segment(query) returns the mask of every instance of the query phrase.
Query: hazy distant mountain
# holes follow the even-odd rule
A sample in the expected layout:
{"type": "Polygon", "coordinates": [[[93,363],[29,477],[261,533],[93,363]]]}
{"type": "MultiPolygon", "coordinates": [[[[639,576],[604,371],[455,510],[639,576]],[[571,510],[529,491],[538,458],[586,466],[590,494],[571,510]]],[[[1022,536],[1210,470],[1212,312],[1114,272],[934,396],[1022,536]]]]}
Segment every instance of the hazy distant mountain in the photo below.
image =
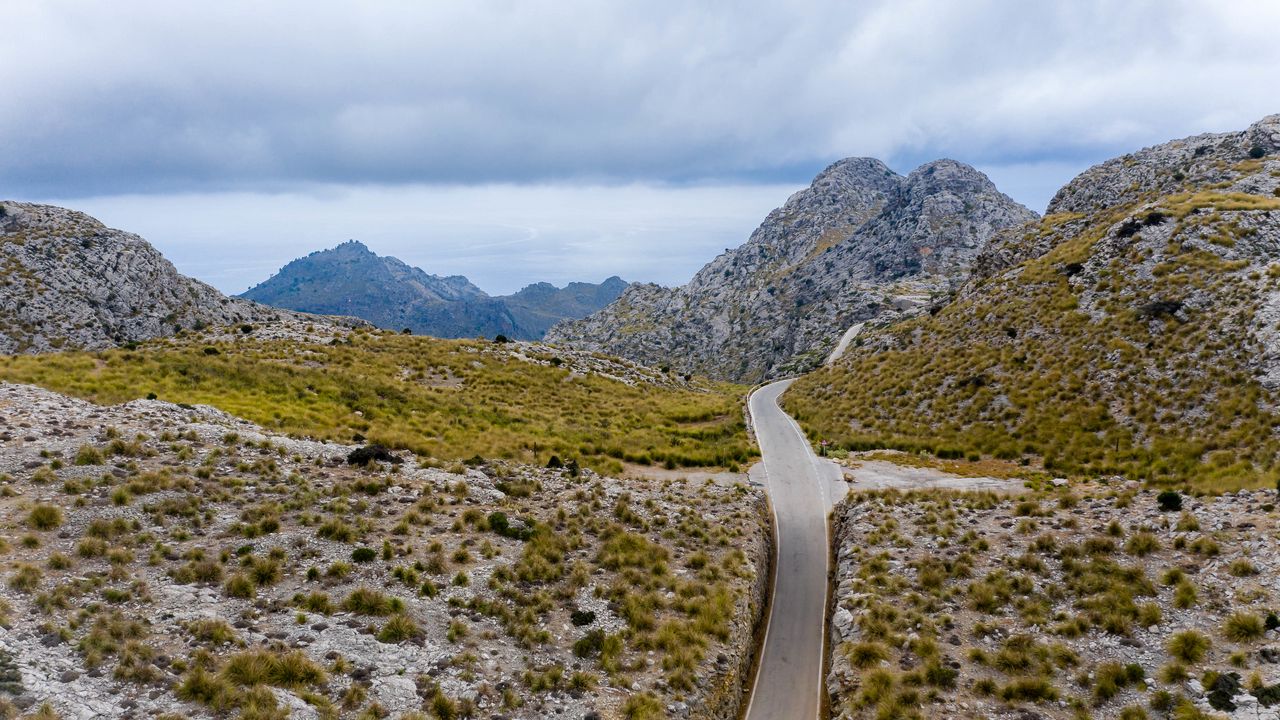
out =
{"type": "Polygon", "coordinates": [[[550,283],[542,282],[529,285],[513,295],[501,297],[520,327],[535,331],[538,338],[542,337],[551,327],[562,320],[582,318],[607,306],[622,294],[629,284],[615,275],[598,284],[579,282],[572,282],[564,288],[557,288],[550,283]]]}
{"type": "Polygon", "coordinates": [[[533,284],[510,296],[489,296],[463,276],[435,276],[392,257],[379,256],[355,240],[292,261],[271,278],[244,293],[241,297],[276,307],[320,313],[360,317],[381,327],[447,338],[505,335],[515,339],[540,339],[548,328],[562,320],[581,318],[610,304],[628,285],[615,276],[599,284],[573,283],[562,289],[546,283],[533,284]]]}

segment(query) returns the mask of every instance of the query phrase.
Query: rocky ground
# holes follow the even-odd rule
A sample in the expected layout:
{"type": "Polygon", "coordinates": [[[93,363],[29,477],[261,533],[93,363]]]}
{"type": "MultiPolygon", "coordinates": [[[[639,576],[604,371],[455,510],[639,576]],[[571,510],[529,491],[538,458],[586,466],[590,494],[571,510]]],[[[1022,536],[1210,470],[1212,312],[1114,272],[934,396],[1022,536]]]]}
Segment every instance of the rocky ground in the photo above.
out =
{"type": "Polygon", "coordinates": [[[837,563],[831,631],[832,656],[827,684],[835,718],[1187,718],[1219,717],[1259,719],[1280,717],[1280,514],[1276,491],[1243,491],[1218,497],[1168,496],[1163,509],[1156,492],[1121,482],[1069,485],[1048,482],[1021,495],[933,490],[854,492],[835,512],[837,563]]]}
{"type": "Polygon", "coordinates": [[[6,716],[43,709],[43,717],[285,717],[725,718],[734,716],[752,630],[764,590],[767,542],[762,495],[742,484],[677,481],[623,483],[585,470],[494,464],[426,468],[410,456],[349,466],[350,447],[271,435],[212,408],[143,400],[105,408],[29,386],[2,384],[0,388],[0,558],[4,566],[0,599],[0,708],[6,716]]]}

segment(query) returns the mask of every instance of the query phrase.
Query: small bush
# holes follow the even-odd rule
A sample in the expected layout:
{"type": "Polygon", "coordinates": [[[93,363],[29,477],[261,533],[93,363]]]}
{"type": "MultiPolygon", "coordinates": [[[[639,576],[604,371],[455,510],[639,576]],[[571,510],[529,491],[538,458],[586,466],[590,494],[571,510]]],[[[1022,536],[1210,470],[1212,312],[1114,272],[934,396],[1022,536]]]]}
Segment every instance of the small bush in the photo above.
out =
{"type": "Polygon", "coordinates": [[[11,589],[21,592],[30,592],[38,587],[43,577],[43,573],[38,567],[28,564],[20,564],[16,572],[10,578],[8,584],[11,589]]]}
{"type": "Polygon", "coordinates": [[[377,557],[377,553],[374,549],[367,547],[358,547],[352,551],[351,557],[353,561],[361,563],[373,561],[377,557]]]}
{"type": "Polygon", "coordinates": [[[385,643],[397,643],[417,637],[420,633],[418,626],[411,618],[403,614],[396,614],[389,618],[377,635],[378,640],[385,643]]]}
{"type": "Polygon", "coordinates": [[[588,658],[593,657],[599,654],[603,646],[605,636],[602,630],[592,630],[574,643],[573,647],[573,651],[575,655],[581,658],[588,658]]]}
{"type": "Polygon", "coordinates": [[[1048,702],[1058,699],[1058,691],[1047,678],[1019,678],[999,689],[998,694],[1002,699],[1008,702],[1024,701],[1029,702],[1048,702]]]}
{"type": "Polygon", "coordinates": [[[232,627],[222,620],[210,618],[205,618],[189,622],[184,628],[197,640],[216,646],[237,642],[237,637],[232,627]]]}
{"type": "Polygon", "coordinates": [[[28,519],[29,524],[34,528],[40,530],[51,530],[56,528],[62,524],[63,518],[61,510],[55,506],[45,504],[41,504],[33,507],[28,519]]]}
{"type": "Polygon", "coordinates": [[[888,651],[881,643],[873,641],[865,641],[851,644],[845,651],[846,657],[854,667],[865,668],[878,664],[888,658],[888,651]]]}
{"type": "Polygon", "coordinates": [[[193,664],[184,675],[174,691],[176,697],[181,700],[200,703],[216,710],[226,710],[234,705],[237,699],[233,687],[224,679],[215,675],[200,664],[193,664]]]}
{"type": "Polygon", "coordinates": [[[331,540],[337,542],[350,542],[356,538],[356,531],[340,519],[331,519],[322,524],[317,530],[317,536],[323,539],[331,540]]]}
{"type": "Polygon", "coordinates": [[[1259,639],[1265,632],[1264,620],[1255,614],[1244,612],[1238,612],[1231,615],[1224,624],[1223,633],[1227,638],[1235,642],[1247,642],[1259,639]]]}
{"type": "Polygon", "coordinates": [[[659,699],[650,693],[631,695],[624,703],[622,707],[623,717],[627,720],[657,720],[665,716],[665,708],[659,699]]]}
{"type": "Polygon", "coordinates": [[[1183,609],[1187,609],[1196,605],[1198,601],[1198,593],[1195,586],[1188,580],[1184,579],[1176,585],[1173,603],[1176,608],[1183,609]]]}
{"type": "Polygon", "coordinates": [[[1128,540],[1125,546],[1126,552],[1137,557],[1143,557],[1156,551],[1160,548],[1160,544],[1156,536],[1152,533],[1143,531],[1135,534],[1128,540]]]}
{"type": "Polygon", "coordinates": [[[353,465],[365,465],[371,462],[386,462],[394,464],[399,464],[403,462],[401,458],[395,455],[385,446],[378,444],[372,444],[354,450],[347,456],[347,463],[353,465]]]}
{"type": "Polygon", "coordinates": [[[294,597],[292,602],[294,606],[302,608],[310,612],[326,615],[332,614],[334,610],[333,605],[329,597],[326,593],[317,591],[304,595],[299,594],[294,597]]]}
{"type": "Polygon", "coordinates": [[[1141,706],[1135,705],[1131,705],[1122,709],[1119,715],[1119,720],[1149,720],[1149,716],[1141,706]]]}
{"type": "Polygon", "coordinates": [[[319,685],[327,681],[325,672],[300,651],[294,651],[282,654],[263,650],[253,650],[230,656],[219,674],[230,683],[248,687],[265,684],[288,689],[295,689],[310,685],[319,685]]]}
{"type": "Polygon", "coordinates": [[[1093,695],[1095,704],[1101,704],[1113,698],[1122,690],[1128,686],[1142,681],[1145,674],[1140,665],[1132,664],[1122,666],[1117,663],[1109,662],[1100,664],[1095,673],[1095,677],[1093,695]]]}
{"type": "Polygon", "coordinates": [[[246,575],[242,573],[237,573],[230,577],[224,586],[224,591],[228,597],[244,599],[252,599],[256,593],[256,589],[252,580],[246,575]]]}
{"type": "Polygon", "coordinates": [[[1266,155],[1266,151],[1263,147],[1259,146],[1253,146],[1249,151],[1248,156],[1252,159],[1260,159],[1266,155]]]}
{"type": "Polygon", "coordinates": [[[222,579],[223,573],[222,566],[214,560],[206,558],[199,560],[192,560],[173,572],[172,577],[177,584],[203,583],[209,584],[218,582],[222,579]]]}
{"type": "Polygon", "coordinates": [[[1157,496],[1157,502],[1161,511],[1168,512],[1181,511],[1183,503],[1181,494],[1175,490],[1166,490],[1161,492],[1157,496]]]}
{"type": "Polygon", "coordinates": [[[74,464],[78,466],[103,465],[103,457],[101,453],[98,449],[91,445],[86,444],[80,447],[74,460],[74,464]]]}
{"type": "Polygon", "coordinates": [[[1257,568],[1247,559],[1241,558],[1232,562],[1229,567],[1230,574],[1236,577],[1246,577],[1258,574],[1257,568]]]}
{"type": "Polygon", "coordinates": [[[1197,663],[1203,659],[1211,644],[1209,638],[1195,630],[1188,630],[1173,635],[1166,646],[1170,655],[1186,663],[1197,663]]]}
{"type": "Polygon", "coordinates": [[[365,615],[382,616],[391,614],[397,603],[380,591],[362,586],[351,591],[341,605],[343,610],[365,615]]]}

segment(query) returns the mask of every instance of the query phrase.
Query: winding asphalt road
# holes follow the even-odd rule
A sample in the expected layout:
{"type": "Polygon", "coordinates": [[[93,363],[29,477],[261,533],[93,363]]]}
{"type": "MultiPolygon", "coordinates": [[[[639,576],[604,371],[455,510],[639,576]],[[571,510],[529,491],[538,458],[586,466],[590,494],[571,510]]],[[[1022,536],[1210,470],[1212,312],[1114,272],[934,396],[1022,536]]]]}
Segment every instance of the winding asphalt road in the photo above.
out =
{"type": "Polygon", "coordinates": [[[775,519],[777,548],[773,599],[759,665],[745,719],[750,720],[816,720],[820,712],[828,564],[828,534],[827,515],[833,501],[829,480],[798,425],[778,406],[778,398],[794,380],[782,380],[757,389],[749,398],[749,408],[760,447],[775,519]]]}

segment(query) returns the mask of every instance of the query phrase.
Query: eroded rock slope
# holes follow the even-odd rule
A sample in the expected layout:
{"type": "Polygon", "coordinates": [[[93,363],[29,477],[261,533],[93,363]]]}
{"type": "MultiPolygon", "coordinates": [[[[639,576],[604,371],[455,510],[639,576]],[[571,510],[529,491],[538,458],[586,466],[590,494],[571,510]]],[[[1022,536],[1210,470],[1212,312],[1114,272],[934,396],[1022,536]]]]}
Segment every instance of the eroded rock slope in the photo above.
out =
{"type": "Polygon", "coordinates": [[[812,433],[853,447],[884,446],[1042,461],[1054,473],[1117,474],[1165,482],[1194,482],[1211,489],[1272,484],[1280,464],[1276,407],[1280,366],[1280,116],[1270,116],[1240,132],[1190,137],[1139,151],[1093,167],[1060,190],[1040,223],[1000,233],[977,258],[974,277],[941,311],[864,333],[838,364],[798,381],[786,399],[788,408],[812,433]]]}
{"type": "Polygon", "coordinates": [[[903,178],[875,159],[853,158],[835,163],[769,215],[743,246],[726,252],[701,269],[687,285],[672,290],[651,284],[634,284],[612,305],[582,320],[559,324],[548,333],[547,340],[597,349],[653,365],[663,365],[741,381],[753,381],[813,366],[832,348],[848,326],[927,306],[932,295],[944,293],[966,277],[970,263],[995,232],[1035,219],[1036,215],[999,192],[982,173],[950,159],[928,163],[903,178]]]}
{"type": "MultiPolygon", "coordinates": [[[[206,284],[184,276],[150,244],[137,235],[112,229],[83,213],[52,206],[6,201],[0,203],[0,354],[44,352],[60,349],[98,349],[211,325],[265,322],[299,315],[226,296],[206,284]]],[[[312,316],[306,320],[319,324],[363,325],[358,321],[312,316]]]]}

